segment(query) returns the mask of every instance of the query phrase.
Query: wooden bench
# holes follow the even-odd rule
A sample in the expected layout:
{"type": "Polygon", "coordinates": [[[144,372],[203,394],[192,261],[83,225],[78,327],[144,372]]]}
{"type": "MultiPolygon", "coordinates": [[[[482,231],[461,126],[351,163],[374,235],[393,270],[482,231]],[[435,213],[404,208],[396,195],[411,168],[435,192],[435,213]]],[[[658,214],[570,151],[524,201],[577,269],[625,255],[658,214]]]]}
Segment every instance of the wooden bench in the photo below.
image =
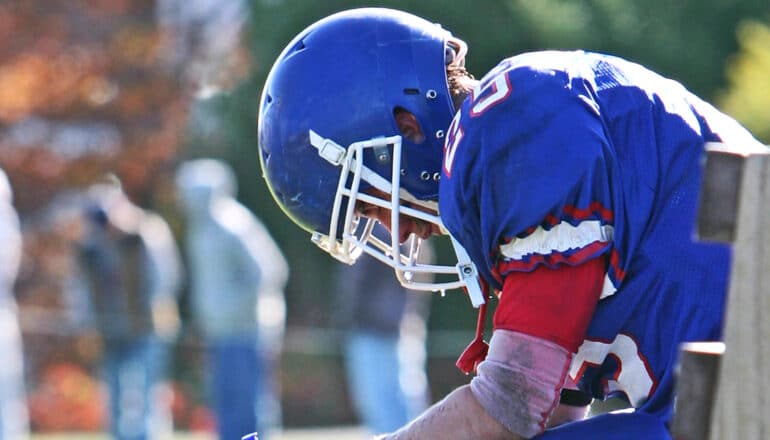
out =
{"type": "Polygon", "coordinates": [[[742,155],[722,148],[707,145],[707,150],[697,228],[699,240],[733,243],[734,249],[725,319],[724,341],[683,344],[680,357],[675,414],[670,429],[675,440],[770,440],[770,150],[765,154],[742,155]]]}

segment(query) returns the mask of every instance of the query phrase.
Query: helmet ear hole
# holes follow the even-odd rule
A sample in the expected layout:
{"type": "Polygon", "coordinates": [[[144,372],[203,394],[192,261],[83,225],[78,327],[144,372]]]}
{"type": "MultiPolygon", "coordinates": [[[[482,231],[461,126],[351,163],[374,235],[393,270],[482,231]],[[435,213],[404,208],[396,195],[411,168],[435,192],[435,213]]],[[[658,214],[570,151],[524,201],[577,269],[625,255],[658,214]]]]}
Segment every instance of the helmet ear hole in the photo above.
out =
{"type": "Polygon", "coordinates": [[[400,133],[404,138],[415,144],[422,144],[425,140],[424,132],[416,116],[407,110],[401,107],[397,107],[392,111],[400,133]]]}

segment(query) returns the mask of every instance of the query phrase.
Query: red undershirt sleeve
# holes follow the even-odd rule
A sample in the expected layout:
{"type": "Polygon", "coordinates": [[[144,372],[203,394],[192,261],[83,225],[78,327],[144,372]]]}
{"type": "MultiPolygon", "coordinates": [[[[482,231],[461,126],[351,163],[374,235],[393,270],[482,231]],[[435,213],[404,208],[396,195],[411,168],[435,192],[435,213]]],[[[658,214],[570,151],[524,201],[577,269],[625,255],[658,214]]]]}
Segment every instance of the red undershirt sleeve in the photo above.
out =
{"type": "Polygon", "coordinates": [[[601,293],[606,271],[606,257],[598,257],[575,266],[561,265],[554,269],[542,265],[530,272],[509,272],[504,278],[503,287],[493,321],[494,329],[504,329],[523,333],[553,342],[574,353],[583,341],[589,323],[601,293]]]}

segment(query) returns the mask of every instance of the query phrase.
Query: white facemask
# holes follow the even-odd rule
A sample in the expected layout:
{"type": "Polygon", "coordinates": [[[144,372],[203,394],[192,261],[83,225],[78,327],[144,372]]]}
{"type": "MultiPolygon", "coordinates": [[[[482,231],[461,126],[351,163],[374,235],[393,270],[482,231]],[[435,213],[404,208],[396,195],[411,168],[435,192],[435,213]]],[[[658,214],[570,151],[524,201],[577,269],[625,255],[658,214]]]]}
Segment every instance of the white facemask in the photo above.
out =
{"type": "Polygon", "coordinates": [[[353,143],[346,149],[330,139],[324,138],[310,129],[310,143],[319,150],[319,155],[341,169],[328,235],[317,232],[313,234],[312,241],[335,258],[347,264],[353,264],[363,251],[394,269],[396,277],[404,287],[415,290],[444,292],[450,289],[466,288],[474,308],[484,304],[485,300],[479,283],[477,270],[463,247],[445,229],[438,215],[401,205],[401,201],[428,208],[433,212],[437,212],[437,202],[419,200],[400,186],[402,136],[380,137],[353,143]],[[418,257],[421,240],[412,234],[403,246],[398,242],[399,232],[399,219],[402,214],[433,224],[450,236],[457,262],[454,266],[418,263],[418,257]],[[355,210],[357,200],[388,209],[391,213],[390,244],[372,235],[376,220],[359,218],[355,210]],[[368,148],[383,148],[389,146],[393,147],[391,177],[389,181],[363,165],[363,153],[368,148]],[[358,192],[362,180],[383,193],[399,196],[386,199],[358,192]],[[417,282],[416,274],[434,275],[435,282],[417,282]],[[335,237],[342,220],[342,237],[335,237]],[[345,212],[340,212],[346,197],[347,201],[345,212]],[[359,228],[359,221],[367,221],[363,228],[359,228]]]}

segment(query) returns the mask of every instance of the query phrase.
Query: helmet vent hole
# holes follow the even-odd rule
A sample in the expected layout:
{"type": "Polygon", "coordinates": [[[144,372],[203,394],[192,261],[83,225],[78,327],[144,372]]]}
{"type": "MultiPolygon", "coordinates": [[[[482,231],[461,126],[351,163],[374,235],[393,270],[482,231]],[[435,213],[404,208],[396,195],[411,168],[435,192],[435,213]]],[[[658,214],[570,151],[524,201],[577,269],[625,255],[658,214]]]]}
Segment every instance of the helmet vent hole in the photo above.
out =
{"type": "Polygon", "coordinates": [[[292,50],[288,51],[286,57],[287,59],[292,56],[297,54],[299,52],[303,51],[306,47],[305,43],[304,42],[304,38],[300,40],[290,49],[292,50]]]}
{"type": "Polygon", "coordinates": [[[405,95],[419,95],[420,93],[419,89],[415,88],[406,88],[402,90],[405,95]]]}

